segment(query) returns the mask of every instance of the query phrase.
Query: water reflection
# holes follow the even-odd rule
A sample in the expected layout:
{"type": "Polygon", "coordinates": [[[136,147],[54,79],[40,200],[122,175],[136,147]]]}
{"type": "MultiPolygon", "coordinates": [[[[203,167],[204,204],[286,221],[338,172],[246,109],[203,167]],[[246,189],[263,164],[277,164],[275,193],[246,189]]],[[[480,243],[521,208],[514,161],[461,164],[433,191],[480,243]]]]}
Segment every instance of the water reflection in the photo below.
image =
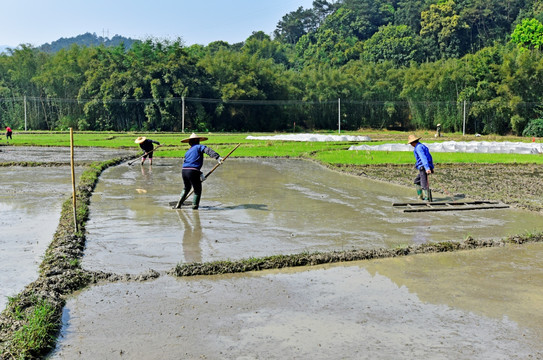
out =
{"type": "Polygon", "coordinates": [[[199,211],[176,211],[183,226],[182,246],[185,263],[202,262],[202,252],[201,248],[202,230],[199,211]]]}
{"type": "Polygon", "coordinates": [[[149,180],[152,174],[152,165],[149,165],[148,169],[146,170],[145,166],[140,164],[140,166],[142,174],[143,175],[145,180],[149,180]]]}

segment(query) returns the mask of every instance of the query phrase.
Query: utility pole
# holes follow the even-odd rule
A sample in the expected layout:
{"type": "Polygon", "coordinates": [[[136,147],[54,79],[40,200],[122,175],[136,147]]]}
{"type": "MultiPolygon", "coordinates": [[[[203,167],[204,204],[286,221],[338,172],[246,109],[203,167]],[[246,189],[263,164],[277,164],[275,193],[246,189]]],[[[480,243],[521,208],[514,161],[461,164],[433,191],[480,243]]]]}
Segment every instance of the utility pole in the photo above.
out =
{"type": "Polygon", "coordinates": [[[185,98],[186,97],[182,96],[182,133],[186,132],[185,131],[184,128],[185,130],[185,98]]]}
{"type": "Polygon", "coordinates": [[[464,100],[463,105],[463,136],[465,136],[466,117],[466,100],[464,100]]]}
{"type": "Polygon", "coordinates": [[[341,109],[340,98],[338,98],[338,132],[340,135],[341,131],[341,109]]]}
{"type": "Polygon", "coordinates": [[[24,95],[24,111],[25,127],[25,131],[27,131],[27,108],[26,99],[26,95],[24,95]]]}

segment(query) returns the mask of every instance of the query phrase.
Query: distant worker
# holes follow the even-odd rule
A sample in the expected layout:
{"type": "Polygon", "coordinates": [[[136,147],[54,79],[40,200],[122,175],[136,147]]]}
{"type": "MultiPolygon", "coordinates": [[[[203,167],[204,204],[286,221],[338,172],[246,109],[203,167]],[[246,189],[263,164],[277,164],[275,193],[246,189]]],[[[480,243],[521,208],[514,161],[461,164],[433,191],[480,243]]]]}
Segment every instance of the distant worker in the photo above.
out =
{"type": "Polygon", "coordinates": [[[12,129],[8,126],[6,126],[6,140],[11,139],[12,139],[12,129]]]}
{"type": "Polygon", "coordinates": [[[437,124],[436,132],[435,137],[438,138],[436,137],[441,137],[441,124],[437,124]]]}
{"type": "Polygon", "coordinates": [[[141,165],[143,165],[145,161],[146,158],[149,157],[149,164],[152,165],[153,154],[154,148],[153,144],[160,145],[160,143],[156,141],[149,139],[145,137],[138,137],[135,141],[136,144],[139,144],[140,148],[144,151],[144,153],[141,159],[141,165]]]}
{"type": "Polygon", "coordinates": [[[431,189],[429,188],[428,175],[434,172],[433,160],[431,155],[427,146],[419,142],[421,138],[414,135],[409,135],[408,139],[408,143],[414,147],[414,154],[416,161],[415,167],[419,172],[415,178],[414,183],[416,186],[418,198],[421,200],[432,202],[432,198],[431,189]]]}
{"type": "Polygon", "coordinates": [[[181,140],[182,143],[189,143],[190,149],[185,153],[183,166],[182,169],[182,176],[184,187],[179,200],[174,209],[179,209],[189,194],[192,188],[194,188],[194,194],[192,206],[192,209],[198,210],[202,192],[202,183],[205,179],[205,175],[200,170],[203,165],[204,157],[204,153],[221,163],[223,158],[218,153],[206,146],[199,143],[208,139],[207,137],[199,136],[192,132],[191,137],[181,140]]]}

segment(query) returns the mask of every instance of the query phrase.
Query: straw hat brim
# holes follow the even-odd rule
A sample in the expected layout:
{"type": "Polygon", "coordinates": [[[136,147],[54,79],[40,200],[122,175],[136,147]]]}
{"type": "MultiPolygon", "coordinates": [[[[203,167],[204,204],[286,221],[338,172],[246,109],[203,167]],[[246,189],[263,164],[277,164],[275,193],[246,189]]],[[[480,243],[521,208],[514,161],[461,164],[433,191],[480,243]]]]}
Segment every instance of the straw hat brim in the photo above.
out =
{"type": "Polygon", "coordinates": [[[199,136],[194,133],[189,136],[191,137],[181,140],[182,143],[187,143],[191,140],[195,139],[199,139],[200,141],[204,141],[209,139],[207,137],[199,136]]]}
{"type": "Polygon", "coordinates": [[[410,144],[417,141],[421,139],[421,137],[417,137],[413,135],[410,135],[408,138],[407,144],[410,144]]]}
{"type": "Polygon", "coordinates": [[[135,141],[136,144],[140,144],[144,142],[146,139],[146,137],[138,137],[135,141]]]}

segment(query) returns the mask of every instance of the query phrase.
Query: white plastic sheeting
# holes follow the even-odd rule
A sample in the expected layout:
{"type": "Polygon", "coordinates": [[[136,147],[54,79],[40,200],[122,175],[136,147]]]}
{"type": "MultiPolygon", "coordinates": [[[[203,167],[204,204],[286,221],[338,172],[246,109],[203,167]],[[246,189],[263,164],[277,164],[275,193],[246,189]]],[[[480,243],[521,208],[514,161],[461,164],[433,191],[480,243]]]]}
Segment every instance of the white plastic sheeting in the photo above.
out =
{"type": "MultiPolygon", "coordinates": [[[[472,141],[468,142],[444,141],[446,142],[427,143],[423,143],[429,148],[430,152],[450,152],[473,153],[504,153],[527,154],[543,154],[543,143],[503,142],[472,141]]],[[[351,146],[348,150],[392,151],[413,151],[413,147],[408,144],[403,144],[364,145],[351,146]]]]}
{"type": "Polygon", "coordinates": [[[338,135],[311,134],[284,134],[286,135],[263,136],[247,136],[246,139],[253,140],[271,140],[294,141],[305,141],[322,142],[343,141],[347,141],[366,142],[372,140],[367,136],[338,135]]]}

